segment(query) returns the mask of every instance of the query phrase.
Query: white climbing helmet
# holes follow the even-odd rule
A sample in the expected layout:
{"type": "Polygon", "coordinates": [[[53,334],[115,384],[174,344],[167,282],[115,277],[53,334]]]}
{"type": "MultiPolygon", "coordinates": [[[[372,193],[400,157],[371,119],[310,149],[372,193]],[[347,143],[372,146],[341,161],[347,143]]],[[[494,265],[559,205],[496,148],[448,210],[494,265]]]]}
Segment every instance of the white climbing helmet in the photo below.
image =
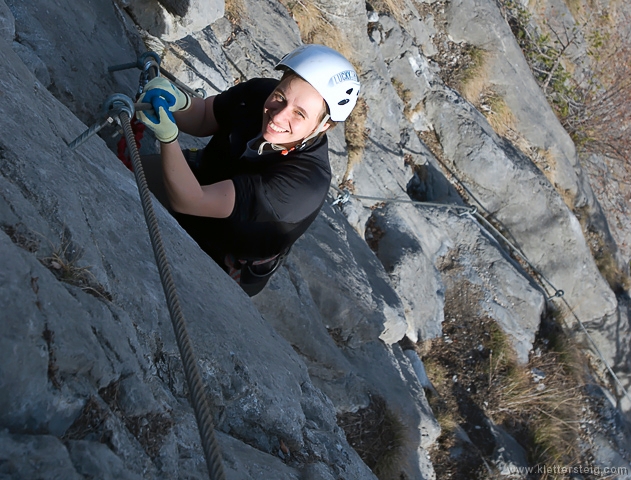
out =
{"type": "Polygon", "coordinates": [[[356,72],[351,63],[342,55],[336,51],[323,45],[311,44],[301,46],[284,56],[275,69],[285,70],[290,69],[301,77],[314,87],[324,99],[329,108],[331,120],[338,122],[346,120],[356,104],[360,88],[359,80],[356,72]]]}

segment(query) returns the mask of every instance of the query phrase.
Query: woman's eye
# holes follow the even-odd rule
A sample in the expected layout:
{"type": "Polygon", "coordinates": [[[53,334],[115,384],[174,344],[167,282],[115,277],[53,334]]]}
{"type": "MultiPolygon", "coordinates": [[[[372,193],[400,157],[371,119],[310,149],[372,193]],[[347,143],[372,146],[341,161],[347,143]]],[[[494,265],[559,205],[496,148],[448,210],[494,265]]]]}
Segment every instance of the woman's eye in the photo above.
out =
{"type": "Polygon", "coordinates": [[[295,112],[297,113],[297,115],[303,119],[305,118],[304,114],[300,111],[295,112]]]}

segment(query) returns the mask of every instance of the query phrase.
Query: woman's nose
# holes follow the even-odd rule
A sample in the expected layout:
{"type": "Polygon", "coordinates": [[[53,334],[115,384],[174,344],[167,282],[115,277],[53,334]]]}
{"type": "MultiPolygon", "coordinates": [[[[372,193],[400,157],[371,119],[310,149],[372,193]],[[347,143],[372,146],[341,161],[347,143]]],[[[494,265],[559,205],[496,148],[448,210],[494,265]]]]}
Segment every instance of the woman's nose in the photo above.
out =
{"type": "Polygon", "coordinates": [[[275,106],[271,108],[270,107],[269,112],[270,116],[274,119],[276,119],[280,120],[285,119],[288,115],[288,110],[287,106],[275,106]]]}

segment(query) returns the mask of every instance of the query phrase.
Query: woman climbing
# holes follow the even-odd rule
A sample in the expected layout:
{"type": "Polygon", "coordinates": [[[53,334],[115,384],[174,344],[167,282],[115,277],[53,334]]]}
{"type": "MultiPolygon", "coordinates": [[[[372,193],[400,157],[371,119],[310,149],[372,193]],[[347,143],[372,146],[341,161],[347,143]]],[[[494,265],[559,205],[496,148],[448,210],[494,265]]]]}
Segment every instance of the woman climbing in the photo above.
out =
{"type": "MultiPolygon", "coordinates": [[[[153,104],[153,111],[137,111],[138,119],[150,128],[161,143],[161,157],[163,187],[166,194],[161,200],[200,247],[234,278],[251,297],[259,293],[286,256],[291,246],[315,219],[327,195],[331,179],[326,132],[337,122],[344,121],[355,106],[360,86],[356,72],[348,60],[336,51],[322,45],[303,45],[285,56],[275,68],[285,72],[280,80],[259,78],[246,81],[208,99],[191,98],[160,76],[148,83],[139,101],[153,104]],[[179,130],[198,137],[213,136],[203,151],[182,151],[178,142],[179,130]]],[[[160,188],[155,186],[151,189],[160,197],[160,188]]],[[[143,162],[148,170],[153,170],[149,162],[143,162]]]]}

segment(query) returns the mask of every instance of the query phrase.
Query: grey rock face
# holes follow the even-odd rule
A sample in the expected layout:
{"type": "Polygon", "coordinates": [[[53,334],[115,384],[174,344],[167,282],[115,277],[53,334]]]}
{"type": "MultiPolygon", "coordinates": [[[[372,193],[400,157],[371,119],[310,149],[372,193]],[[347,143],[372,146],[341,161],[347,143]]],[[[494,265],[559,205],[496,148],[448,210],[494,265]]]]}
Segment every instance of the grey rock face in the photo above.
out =
{"type": "MultiPolygon", "coordinates": [[[[515,129],[527,141],[531,148],[547,152],[553,163],[548,172],[551,181],[557,190],[565,195],[572,208],[580,210],[586,224],[600,233],[613,255],[618,256],[618,249],[611,236],[604,213],[578,160],[576,149],[569,135],[563,128],[529,70],[527,63],[507,23],[495,3],[484,0],[460,0],[455,2],[450,2],[446,11],[449,35],[457,42],[466,41],[488,52],[489,61],[485,73],[489,87],[504,100],[515,120],[515,129]]],[[[575,28],[580,32],[580,22],[574,22],[566,4],[554,0],[543,4],[539,7],[546,12],[544,19],[560,30],[563,23],[570,32],[575,28]]],[[[587,43],[578,40],[578,48],[587,49],[587,43]]],[[[571,46],[567,55],[576,56],[575,47],[571,46]]]]}
{"type": "Polygon", "coordinates": [[[441,336],[442,329],[444,293],[446,286],[446,275],[458,275],[479,286],[484,293],[481,308],[502,327],[510,339],[520,362],[527,362],[544,307],[544,297],[523,275],[476,222],[444,209],[425,208],[408,205],[391,205],[375,211],[373,218],[377,227],[383,232],[378,244],[377,254],[386,267],[391,264],[390,274],[395,287],[407,306],[408,336],[425,340],[441,336]]]}
{"type": "MultiPolygon", "coordinates": [[[[95,434],[110,437],[110,449],[128,472],[144,473],[144,478],[196,476],[205,470],[196,431],[187,402],[181,367],[152,254],[148,244],[133,179],[98,137],[90,140],[73,154],[64,143],[86,127],[37,83],[6,43],[0,43],[1,78],[5,95],[3,132],[16,142],[0,144],[2,196],[0,214],[3,266],[0,276],[3,310],[10,321],[2,322],[2,343],[7,354],[1,365],[5,388],[0,396],[2,426],[16,433],[67,435],[69,440],[99,440],[85,437],[80,425],[98,420],[95,434]],[[160,432],[153,444],[144,443],[141,427],[160,432]],[[174,457],[170,446],[177,445],[194,457],[174,457]]],[[[218,428],[268,454],[275,455],[281,438],[291,451],[318,455],[343,469],[366,473],[366,468],[347,443],[334,422],[306,423],[335,415],[330,404],[310,384],[306,367],[286,342],[275,333],[252,306],[247,297],[182,231],[162,209],[157,212],[202,373],[214,408],[218,428]]],[[[114,471],[120,465],[94,445],[78,446],[70,458],[99,458],[76,466],[82,472],[107,464],[114,471]]],[[[54,472],[66,478],[67,462],[54,472]]],[[[243,460],[232,467],[237,471],[247,471],[243,460]]],[[[61,451],[68,448],[58,441],[51,447],[61,451]]]]}
{"type": "Polygon", "coordinates": [[[332,328],[341,328],[340,334],[344,343],[353,348],[365,342],[380,338],[387,343],[395,343],[402,338],[406,330],[406,324],[400,301],[387,279],[380,264],[362,239],[329,207],[324,207],[321,216],[322,220],[314,224],[307,235],[295,245],[304,247],[297,251],[302,277],[308,279],[309,289],[321,313],[332,328]],[[335,276],[335,282],[331,277],[333,272],[339,272],[344,274],[335,276]]]}
{"type": "Polygon", "coordinates": [[[575,305],[575,313],[585,322],[597,320],[613,313],[617,307],[615,296],[598,271],[584,238],[578,221],[540,171],[521,153],[495,135],[481,115],[453,93],[444,90],[430,95],[426,103],[428,115],[431,119],[453,169],[487,212],[493,215],[513,237],[527,257],[557,288],[563,289],[570,304],[575,305]],[[452,122],[454,117],[460,120],[456,123],[452,122]]]}
{"type": "Polygon", "coordinates": [[[8,42],[12,42],[15,37],[15,20],[12,13],[4,1],[5,0],[0,1],[0,38],[8,42]]]}
{"type": "Polygon", "coordinates": [[[406,335],[413,341],[426,340],[440,336],[442,331],[441,326],[443,318],[444,294],[442,280],[431,256],[434,252],[426,252],[419,238],[423,233],[413,229],[409,222],[415,220],[419,212],[414,209],[409,210],[404,207],[388,207],[386,211],[376,210],[371,218],[376,238],[371,239],[377,254],[404,304],[407,323],[406,335]],[[397,212],[404,211],[412,215],[404,221],[397,212]]]}
{"type": "Polygon", "coordinates": [[[224,2],[215,0],[125,0],[124,5],[137,24],[152,35],[166,41],[174,41],[205,28],[224,14],[224,2]]]}
{"type": "Polygon", "coordinates": [[[285,271],[272,279],[270,287],[254,299],[259,310],[305,359],[312,380],[333,402],[338,412],[353,412],[368,406],[371,395],[380,395],[406,428],[406,435],[410,440],[402,449],[402,471],[412,478],[431,478],[433,471],[430,464],[420,462],[427,457],[426,450],[439,435],[439,428],[431,413],[413,366],[397,345],[386,345],[403,337],[406,327],[399,303],[387,304],[397,298],[387,281],[383,268],[354,230],[349,227],[340,213],[325,205],[323,212],[308,232],[294,247],[285,271]],[[376,340],[380,336],[386,344],[376,340]]]}
{"type": "MultiPolygon", "coordinates": [[[[102,475],[107,478],[206,478],[206,468],[179,358],[132,177],[100,139],[93,138],[73,154],[65,145],[97,117],[100,102],[111,92],[134,93],[138,71],[107,73],[107,66],[133,61],[143,50],[134,21],[164,42],[164,66],[187,84],[213,94],[249,77],[278,76],[273,65],[300,42],[299,28],[279,1],[244,1],[239,26],[221,17],[224,3],[135,0],[71,5],[67,2],[0,0],[0,81],[2,92],[0,167],[0,304],[9,321],[0,322],[0,347],[5,354],[0,367],[0,462],[22,478],[79,478],[102,475]]],[[[329,203],[264,292],[251,302],[160,207],[158,216],[218,430],[228,479],[375,479],[346,439],[335,416],[364,408],[378,395],[404,426],[407,440],[400,453],[400,472],[411,478],[436,478],[427,453],[441,431],[423,392],[431,387],[419,358],[396,344],[404,335],[423,340],[442,334],[444,292],[453,289],[454,278],[464,278],[482,292],[480,307],[506,331],[522,362],[527,360],[545,299],[477,222],[440,210],[393,204],[371,210],[380,201],[363,199],[343,206],[343,213],[329,203]],[[367,220],[382,236],[372,238],[376,257],[363,238],[367,220]]],[[[443,85],[426,55],[433,55],[438,22],[409,7],[406,29],[387,15],[366,12],[362,0],[320,0],[316,4],[345,35],[362,73],[362,94],[368,105],[368,138],[363,161],[350,171],[357,194],[463,204],[417,132],[437,131],[449,164],[481,203],[506,225],[533,262],[578,305],[601,347],[624,372],[629,358],[626,305],[619,306],[595,268],[576,221],[547,180],[527,160],[491,131],[484,118],[443,85]]],[[[530,124],[534,114],[520,103],[520,126],[533,143],[560,151],[566,165],[557,172],[558,184],[576,194],[576,202],[597,210],[573,157],[573,147],[545,112],[543,126],[530,124]]],[[[486,30],[483,15],[463,22],[473,12],[498,16],[494,4],[462,1],[450,17],[452,33],[471,42],[507,32],[486,30]]],[[[493,80],[508,89],[527,70],[522,61],[510,63],[515,45],[502,49],[493,80]]],[[[330,134],[334,177],[339,181],[347,168],[343,125],[330,134]]],[[[509,458],[496,451],[498,461],[522,464],[517,448],[509,458]]],[[[513,90],[506,101],[524,102],[513,90]]],[[[539,94],[532,102],[544,110],[539,94]]]]}
{"type": "MultiPolygon", "coordinates": [[[[62,442],[56,437],[48,435],[12,435],[5,430],[0,433],[0,458],[3,464],[3,470],[13,478],[40,478],[44,479],[63,478],[70,480],[80,480],[84,478],[74,467],[68,452],[62,442]]],[[[137,478],[124,473],[121,478],[128,479],[137,478]]]]}
{"type": "Polygon", "coordinates": [[[491,432],[495,441],[495,448],[493,454],[493,461],[501,476],[510,478],[516,474],[516,472],[522,471],[529,466],[526,453],[519,443],[511,436],[500,427],[487,420],[487,425],[491,432]]]}
{"type": "Polygon", "coordinates": [[[100,115],[101,104],[109,94],[117,92],[132,95],[136,90],[138,76],[137,71],[111,74],[106,70],[108,66],[135,61],[137,55],[134,40],[129,38],[115,6],[110,2],[86,2],[79,9],[73,1],[50,2],[46,0],[35,0],[27,3],[13,0],[6,2],[14,17],[16,41],[23,46],[18,48],[18,53],[37,74],[37,78],[61,101],[84,122],[91,123],[100,115]]]}

